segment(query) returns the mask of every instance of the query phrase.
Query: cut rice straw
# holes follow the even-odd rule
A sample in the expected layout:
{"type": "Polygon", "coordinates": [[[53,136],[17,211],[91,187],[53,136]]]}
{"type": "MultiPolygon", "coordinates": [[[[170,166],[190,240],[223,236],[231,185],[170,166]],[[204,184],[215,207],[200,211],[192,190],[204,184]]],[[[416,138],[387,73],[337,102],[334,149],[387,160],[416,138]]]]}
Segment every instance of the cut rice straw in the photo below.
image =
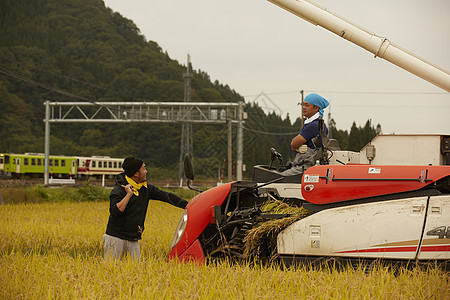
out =
{"type": "Polygon", "coordinates": [[[287,227],[298,220],[307,216],[310,212],[304,208],[290,205],[274,198],[269,193],[269,200],[260,208],[264,213],[283,214],[290,214],[291,216],[279,219],[275,219],[260,223],[248,231],[244,239],[245,248],[243,254],[248,255],[258,249],[261,244],[261,241],[265,238],[276,236],[280,232],[287,227]]]}

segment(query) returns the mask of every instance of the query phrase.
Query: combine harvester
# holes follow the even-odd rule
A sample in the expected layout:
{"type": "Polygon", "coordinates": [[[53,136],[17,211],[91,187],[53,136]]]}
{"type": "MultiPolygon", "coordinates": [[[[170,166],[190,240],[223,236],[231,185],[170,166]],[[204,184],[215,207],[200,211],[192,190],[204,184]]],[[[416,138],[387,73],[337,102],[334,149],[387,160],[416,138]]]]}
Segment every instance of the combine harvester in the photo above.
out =
{"type": "MultiPolygon", "coordinates": [[[[379,135],[358,153],[340,150],[332,140],[328,140],[322,133],[323,152],[319,158],[320,165],[313,166],[301,174],[287,177],[282,176],[280,170],[273,167],[273,163],[278,159],[282,168],[282,157],[272,148],[270,166],[254,166],[252,181],[240,181],[223,184],[200,193],[190,201],[180,220],[171,244],[172,250],[167,258],[203,263],[211,259],[226,257],[240,259],[255,257],[279,262],[286,265],[327,260],[349,262],[353,264],[376,261],[405,264],[433,262],[450,269],[450,135],[379,135]],[[272,229],[272,233],[262,236],[255,247],[248,247],[247,239],[251,231],[266,224],[293,218],[291,213],[271,213],[263,209],[268,200],[296,203],[301,209],[301,216],[285,224],[279,231],[272,229]]],[[[269,0],[316,25],[320,25],[346,39],[450,92],[450,77],[449,73],[373,34],[335,15],[307,0],[269,0]]],[[[193,181],[193,172],[189,157],[185,157],[185,171],[188,179],[193,181]]]]}

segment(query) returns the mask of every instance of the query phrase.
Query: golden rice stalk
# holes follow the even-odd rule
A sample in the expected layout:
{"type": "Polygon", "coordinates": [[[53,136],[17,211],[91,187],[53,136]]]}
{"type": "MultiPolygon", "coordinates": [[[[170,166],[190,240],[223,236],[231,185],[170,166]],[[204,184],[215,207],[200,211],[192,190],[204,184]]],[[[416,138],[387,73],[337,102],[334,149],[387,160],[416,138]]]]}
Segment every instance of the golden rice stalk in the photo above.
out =
{"type": "Polygon", "coordinates": [[[244,241],[245,247],[244,252],[245,256],[249,254],[260,245],[261,240],[266,237],[275,236],[285,228],[298,220],[303,218],[308,215],[309,211],[302,207],[291,206],[286,203],[273,198],[271,198],[262,206],[261,210],[266,213],[283,214],[291,214],[291,216],[279,219],[270,220],[265,222],[261,222],[251,229],[247,231],[244,241]]]}

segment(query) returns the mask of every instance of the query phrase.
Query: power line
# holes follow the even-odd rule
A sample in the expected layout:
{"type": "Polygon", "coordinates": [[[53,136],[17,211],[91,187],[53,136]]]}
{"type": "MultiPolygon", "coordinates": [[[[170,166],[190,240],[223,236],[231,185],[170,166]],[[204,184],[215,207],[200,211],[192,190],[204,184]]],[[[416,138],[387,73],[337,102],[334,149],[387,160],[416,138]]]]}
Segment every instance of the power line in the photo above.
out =
{"type": "Polygon", "coordinates": [[[14,73],[8,70],[1,66],[0,67],[0,73],[2,73],[6,75],[34,86],[36,86],[47,90],[67,96],[73,98],[78,99],[89,102],[95,102],[94,100],[86,98],[81,96],[75,95],[66,91],[61,90],[56,88],[50,87],[44,84],[37,82],[33,80],[14,73]]]}
{"type": "MultiPolygon", "coordinates": [[[[20,81],[24,82],[30,85],[39,87],[52,92],[66,96],[70,98],[72,98],[77,99],[96,104],[96,100],[87,98],[73,94],[71,93],[57,88],[51,87],[47,85],[25,77],[11,71],[2,66],[0,66],[0,73],[4,73],[3,74],[16,79],[20,81]]],[[[145,101],[151,102],[151,100],[139,97],[138,97],[134,99],[136,100],[145,101]]]]}
{"type": "Polygon", "coordinates": [[[297,131],[295,132],[285,133],[271,132],[261,131],[257,130],[248,128],[244,126],[243,127],[244,130],[260,134],[269,135],[285,136],[289,136],[296,135],[300,132],[297,131]]]}
{"type": "MultiPolygon", "coordinates": [[[[2,66],[0,67],[5,72],[0,72],[9,76],[27,83],[31,85],[38,86],[45,89],[71,98],[78,99],[90,102],[95,103],[95,100],[82,97],[71,93],[66,91],[51,87],[45,84],[37,82],[31,79],[22,76],[2,66]]],[[[23,67],[36,70],[40,72],[46,73],[52,75],[56,77],[65,79],[95,88],[115,94],[118,94],[113,90],[90,83],[77,79],[64,75],[58,74],[35,67],[31,68],[17,61],[0,55],[0,58],[16,64],[23,67]]],[[[152,101],[145,98],[140,97],[136,97],[135,100],[144,101],[152,101]]]]}
{"type": "MultiPolygon", "coordinates": [[[[303,90],[308,93],[312,92],[321,93],[344,94],[357,94],[388,95],[445,95],[449,93],[443,92],[422,92],[400,91],[395,92],[379,91],[343,91],[323,90],[303,90]]],[[[267,95],[271,95],[294,94],[299,94],[299,89],[294,91],[282,91],[278,92],[264,93],[267,95]]],[[[256,97],[261,94],[255,94],[253,95],[245,95],[244,98],[256,97]]]]}
{"type": "Polygon", "coordinates": [[[59,78],[63,78],[72,81],[76,82],[105,91],[112,91],[107,88],[96,85],[85,81],[70,77],[65,75],[59,74],[45,70],[42,69],[35,66],[33,67],[28,66],[21,63],[16,60],[11,59],[0,55],[0,58],[16,64],[25,68],[37,70],[37,71],[45,73],[50,74],[59,78]]]}

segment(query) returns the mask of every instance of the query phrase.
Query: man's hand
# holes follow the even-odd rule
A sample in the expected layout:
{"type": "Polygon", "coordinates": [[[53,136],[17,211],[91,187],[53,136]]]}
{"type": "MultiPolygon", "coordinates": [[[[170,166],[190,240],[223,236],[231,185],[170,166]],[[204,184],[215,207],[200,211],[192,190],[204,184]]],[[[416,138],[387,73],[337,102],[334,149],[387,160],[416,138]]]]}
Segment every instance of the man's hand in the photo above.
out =
{"type": "Polygon", "coordinates": [[[124,188],[127,193],[127,195],[119,202],[116,205],[119,210],[119,211],[123,212],[125,209],[130,199],[133,194],[132,186],[129,184],[127,185],[120,185],[124,188]]]}
{"type": "Polygon", "coordinates": [[[296,152],[303,154],[307,153],[308,147],[306,144],[304,144],[301,146],[297,149],[296,148],[296,152]]]}
{"type": "Polygon", "coordinates": [[[130,197],[133,193],[133,189],[131,185],[132,184],[127,184],[129,185],[122,185],[127,193],[127,195],[130,195],[130,197]]]}

